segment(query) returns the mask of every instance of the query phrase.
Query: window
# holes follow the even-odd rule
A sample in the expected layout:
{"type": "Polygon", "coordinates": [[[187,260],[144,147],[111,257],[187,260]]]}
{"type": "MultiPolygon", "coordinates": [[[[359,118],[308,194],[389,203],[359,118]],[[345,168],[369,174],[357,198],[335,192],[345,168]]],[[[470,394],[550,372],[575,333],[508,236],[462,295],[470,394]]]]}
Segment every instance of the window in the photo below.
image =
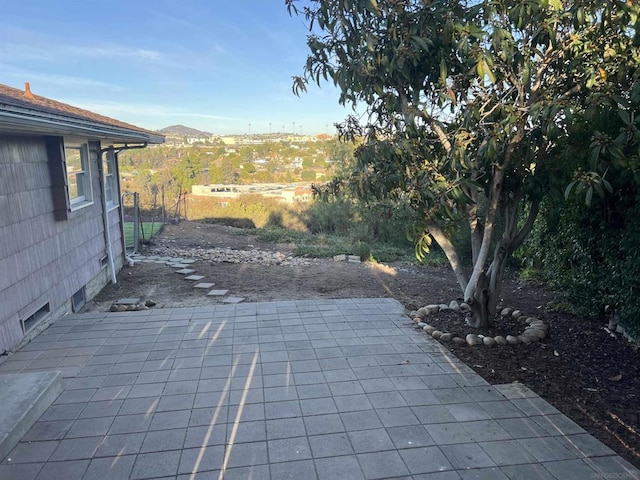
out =
{"type": "Polygon", "coordinates": [[[103,158],[104,183],[105,187],[105,196],[107,207],[113,207],[118,205],[118,190],[117,186],[116,161],[116,156],[113,150],[109,150],[103,158]]]}
{"type": "Polygon", "coordinates": [[[89,156],[89,152],[87,143],[74,143],[65,141],[64,149],[66,164],[67,183],[70,205],[72,210],[91,203],[92,199],[91,180],[89,156]]]}

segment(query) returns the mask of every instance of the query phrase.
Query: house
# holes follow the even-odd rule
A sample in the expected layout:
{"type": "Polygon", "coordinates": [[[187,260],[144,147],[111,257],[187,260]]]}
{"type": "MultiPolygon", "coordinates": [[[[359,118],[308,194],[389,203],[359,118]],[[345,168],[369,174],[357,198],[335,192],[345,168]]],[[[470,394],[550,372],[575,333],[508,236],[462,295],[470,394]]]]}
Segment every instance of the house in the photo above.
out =
{"type": "Polygon", "coordinates": [[[24,91],[0,84],[0,353],[13,349],[57,317],[76,310],[98,293],[109,281],[115,282],[117,273],[125,262],[125,254],[118,168],[118,153],[126,149],[139,148],[164,142],[164,137],[154,132],[33,94],[26,83],[24,91]]]}

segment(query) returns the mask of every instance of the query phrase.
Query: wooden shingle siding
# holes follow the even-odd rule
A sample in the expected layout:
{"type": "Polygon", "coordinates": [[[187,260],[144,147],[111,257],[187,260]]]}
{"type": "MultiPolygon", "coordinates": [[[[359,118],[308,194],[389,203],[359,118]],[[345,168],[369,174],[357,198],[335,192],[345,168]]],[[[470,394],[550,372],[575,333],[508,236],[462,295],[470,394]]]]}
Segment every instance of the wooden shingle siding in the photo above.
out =
{"type": "MultiPolygon", "coordinates": [[[[48,302],[52,313],[68,309],[69,300],[76,291],[99,277],[106,279],[99,260],[106,255],[101,193],[98,175],[98,167],[100,143],[89,142],[93,203],[77,210],[66,212],[67,220],[56,220],[54,213],[53,179],[49,165],[52,140],[46,137],[0,135],[0,353],[17,345],[23,337],[20,320],[24,320],[48,302]]],[[[122,264],[122,256],[119,209],[112,209],[108,216],[113,252],[118,269],[122,264]]],[[[92,284],[92,291],[97,291],[96,286],[92,284]]]]}

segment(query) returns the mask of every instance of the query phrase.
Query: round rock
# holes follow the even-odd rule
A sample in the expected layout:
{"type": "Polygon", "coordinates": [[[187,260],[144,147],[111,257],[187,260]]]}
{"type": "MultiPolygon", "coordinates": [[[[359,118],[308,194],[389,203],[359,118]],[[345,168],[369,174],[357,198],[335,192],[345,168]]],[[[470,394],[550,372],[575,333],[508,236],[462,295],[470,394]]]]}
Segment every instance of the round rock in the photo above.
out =
{"type": "Polygon", "coordinates": [[[483,341],[476,335],[474,334],[468,334],[465,339],[467,344],[471,346],[482,344],[483,341]]]}
{"type": "Polygon", "coordinates": [[[496,345],[496,341],[491,337],[484,337],[483,340],[484,345],[489,346],[494,346],[496,345]]]}
{"type": "Polygon", "coordinates": [[[425,328],[423,327],[427,326],[427,324],[423,322],[418,322],[417,325],[420,328],[425,328]]]}
{"type": "Polygon", "coordinates": [[[453,337],[452,342],[459,345],[466,344],[466,340],[460,337],[453,337]]]}
{"type": "Polygon", "coordinates": [[[519,317],[523,316],[522,312],[520,310],[516,310],[511,313],[511,314],[514,319],[518,319],[519,317]]]}
{"type": "Polygon", "coordinates": [[[501,312],[501,316],[508,316],[512,314],[513,310],[514,309],[508,308],[504,308],[501,312]]]}
{"type": "Polygon", "coordinates": [[[451,341],[453,337],[453,334],[449,333],[444,333],[440,336],[439,340],[445,342],[451,341]]]}
{"type": "Polygon", "coordinates": [[[470,307],[469,306],[467,303],[462,302],[459,306],[461,311],[466,313],[470,311],[470,307]]]}
{"type": "Polygon", "coordinates": [[[546,332],[541,329],[529,328],[524,331],[522,335],[525,336],[534,337],[537,339],[541,339],[545,338],[546,334],[546,332]]]}
{"type": "Polygon", "coordinates": [[[436,330],[437,330],[436,328],[430,325],[425,325],[427,326],[423,327],[423,331],[430,335],[436,330]]]}
{"type": "Polygon", "coordinates": [[[529,344],[533,341],[531,337],[522,335],[520,335],[517,338],[521,343],[525,344],[529,344]]]}
{"type": "Polygon", "coordinates": [[[499,345],[507,345],[508,342],[507,341],[504,336],[498,336],[494,337],[495,342],[499,345]]]}
{"type": "Polygon", "coordinates": [[[434,330],[431,334],[432,337],[436,339],[438,339],[443,335],[441,334],[445,333],[439,330],[434,330]]]}
{"type": "Polygon", "coordinates": [[[511,345],[516,345],[520,342],[517,336],[508,335],[506,338],[507,343],[511,345]]]}

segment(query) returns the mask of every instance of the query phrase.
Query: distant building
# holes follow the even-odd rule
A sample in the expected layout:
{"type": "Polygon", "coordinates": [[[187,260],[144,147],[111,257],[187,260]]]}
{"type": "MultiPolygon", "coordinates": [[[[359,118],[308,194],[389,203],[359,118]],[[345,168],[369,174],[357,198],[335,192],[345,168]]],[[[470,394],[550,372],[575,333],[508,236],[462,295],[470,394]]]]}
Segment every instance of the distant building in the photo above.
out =
{"type": "Polygon", "coordinates": [[[287,185],[277,184],[259,184],[237,185],[222,184],[200,185],[196,185],[192,186],[192,195],[196,196],[213,197],[222,202],[238,198],[244,195],[252,194],[277,199],[283,203],[292,204],[297,202],[304,203],[309,202],[312,198],[312,191],[309,183],[296,183],[287,185]]]}

